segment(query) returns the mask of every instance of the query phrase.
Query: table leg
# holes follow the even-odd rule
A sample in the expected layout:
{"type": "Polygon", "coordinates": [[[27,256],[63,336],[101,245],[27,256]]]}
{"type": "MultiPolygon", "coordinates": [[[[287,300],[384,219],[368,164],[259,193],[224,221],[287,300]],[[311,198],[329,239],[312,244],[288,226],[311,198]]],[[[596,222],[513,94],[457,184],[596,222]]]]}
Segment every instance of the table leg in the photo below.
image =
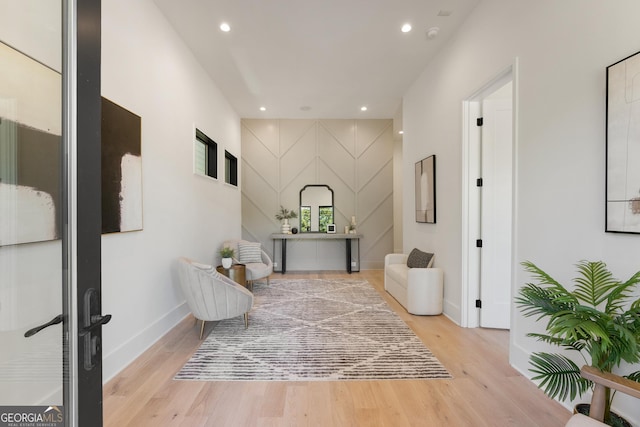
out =
{"type": "Polygon", "coordinates": [[[286,273],[286,239],[282,239],[281,242],[281,265],[282,263],[281,269],[281,273],[284,274],[286,273]]]}
{"type": "Polygon", "coordinates": [[[346,255],[347,271],[350,275],[352,273],[351,260],[351,239],[345,239],[346,241],[346,255]]]}

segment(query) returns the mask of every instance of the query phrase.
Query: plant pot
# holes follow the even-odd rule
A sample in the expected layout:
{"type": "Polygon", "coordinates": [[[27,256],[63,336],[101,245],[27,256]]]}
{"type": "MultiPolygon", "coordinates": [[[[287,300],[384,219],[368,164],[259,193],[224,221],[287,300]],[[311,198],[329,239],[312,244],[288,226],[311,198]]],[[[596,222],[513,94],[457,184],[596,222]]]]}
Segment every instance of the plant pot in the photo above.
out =
{"type": "Polygon", "coordinates": [[[283,222],[281,230],[282,234],[289,234],[290,232],[291,227],[288,219],[283,219],[283,222]]]}
{"type": "MultiPolygon", "coordinates": [[[[605,419],[605,423],[611,426],[620,427],[632,427],[632,425],[625,419],[614,412],[610,412],[610,423],[605,419]]],[[[574,413],[579,413],[588,416],[590,408],[590,404],[583,403],[579,404],[576,404],[574,408],[574,413]]]]}
{"type": "Polygon", "coordinates": [[[222,258],[222,264],[223,268],[228,269],[231,267],[232,263],[232,258],[222,258]]]}

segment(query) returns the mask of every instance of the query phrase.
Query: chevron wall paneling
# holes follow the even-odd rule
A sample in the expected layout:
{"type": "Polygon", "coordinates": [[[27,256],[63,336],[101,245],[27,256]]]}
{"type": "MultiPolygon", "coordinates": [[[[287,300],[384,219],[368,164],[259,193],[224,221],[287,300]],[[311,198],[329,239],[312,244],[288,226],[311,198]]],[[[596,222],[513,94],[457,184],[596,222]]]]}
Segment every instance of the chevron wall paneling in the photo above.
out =
{"type": "MultiPolygon", "coordinates": [[[[280,231],[280,224],[274,216],[280,205],[298,211],[299,193],[306,184],[327,184],[334,190],[335,221],[338,232],[342,232],[355,214],[357,222],[357,231],[364,235],[360,242],[360,269],[383,269],[385,254],[393,252],[393,129],[392,119],[350,120],[242,119],[242,231],[244,239],[260,242],[276,263],[280,266],[280,243],[275,244],[269,236],[280,231]]],[[[345,270],[344,241],[289,240],[287,247],[287,271],[345,270]]],[[[298,228],[298,219],[292,219],[291,225],[298,228]]]]}

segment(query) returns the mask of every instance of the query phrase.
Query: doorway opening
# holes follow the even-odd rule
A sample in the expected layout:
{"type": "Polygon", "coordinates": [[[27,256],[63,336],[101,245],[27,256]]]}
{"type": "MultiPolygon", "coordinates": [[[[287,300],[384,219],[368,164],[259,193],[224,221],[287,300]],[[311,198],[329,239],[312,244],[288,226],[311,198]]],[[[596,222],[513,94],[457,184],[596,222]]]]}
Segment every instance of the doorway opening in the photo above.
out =
{"type": "Polygon", "coordinates": [[[463,255],[461,325],[467,327],[480,327],[510,329],[513,274],[514,235],[515,141],[515,117],[516,93],[514,89],[514,65],[505,70],[463,102],[463,255]]]}

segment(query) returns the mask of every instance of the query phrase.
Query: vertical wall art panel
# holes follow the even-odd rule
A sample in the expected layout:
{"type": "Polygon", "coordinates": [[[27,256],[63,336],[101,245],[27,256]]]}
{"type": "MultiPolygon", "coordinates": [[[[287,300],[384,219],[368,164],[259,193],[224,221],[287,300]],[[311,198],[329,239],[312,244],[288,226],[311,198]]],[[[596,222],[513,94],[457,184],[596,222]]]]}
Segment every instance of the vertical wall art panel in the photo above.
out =
{"type": "Polygon", "coordinates": [[[59,174],[61,162],[61,77],[59,73],[0,42],[0,122],[0,246],[59,239],[61,227],[61,183],[59,174]]]}
{"type": "Polygon", "coordinates": [[[640,233],[640,52],[607,67],[607,164],[606,231],[613,232],[640,233]]]}
{"type": "Polygon", "coordinates": [[[431,223],[436,223],[435,166],[435,154],[420,161],[415,163],[415,198],[416,222],[431,223]]]}
{"type": "Polygon", "coordinates": [[[102,213],[102,233],[124,232],[129,231],[142,230],[142,182],[141,159],[141,118],[135,114],[102,97],[102,213]]]}

